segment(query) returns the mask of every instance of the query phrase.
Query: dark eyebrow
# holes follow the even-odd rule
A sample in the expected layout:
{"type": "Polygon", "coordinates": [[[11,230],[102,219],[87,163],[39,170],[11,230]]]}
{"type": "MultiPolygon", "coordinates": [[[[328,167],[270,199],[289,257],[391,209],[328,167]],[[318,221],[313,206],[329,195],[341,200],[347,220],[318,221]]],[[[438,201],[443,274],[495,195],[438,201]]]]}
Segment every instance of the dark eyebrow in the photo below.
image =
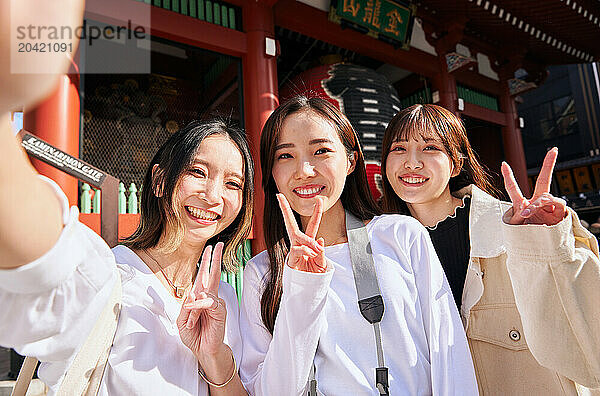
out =
{"type": "MultiPolygon", "coordinates": [[[[317,138],[319,139],[314,139],[309,141],[309,145],[312,145],[324,143],[332,143],[334,142],[330,139],[326,138],[317,138]]],[[[275,151],[285,148],[291,148],[296,146],[292,143],[283,143],[275,146],[275,151]]]]}
{"type": "Polygon", "coordinates": [[[238,173],[236,172],[231,172],[227,175],[233,176],[239,179],[243,182],[244,181],[244,177],[238,173]]]}
{"type": "Polygon", "coordinates": [[[310,145],[325,143],[332,143],[334,142],[330,139],[326,138],[321,138],[317,139],[314,139],[310,141],[309,142],[310,145]]]}
{"type": "Polygon", "coordinates": [[[275,146],[275,151],[285,148],[290,148],[294,147],[294,144],[290,143],[283,143],[275,146]]]}
{"type": "MultiPolygon", "coordinates": [[[[232,176],[236,177],[242,181],[245,181],[244,176],[236,172],[229,172],[228,171],[227,176],[232,176]]],[[[203,165],[207,167],[209,167],[210,164],[207,162],[200,159],[196,159],[192,164],[192,165],[196,165],[198,164],[203,165]]]]}
{"type": "MultiPolygon", "coordinates": [[[[431,142],[442,143],[440,140],[434,137],[422,137],[424,142],[427,143],[431,142]]],[[[407,139],[401,138],[403,139],[397,139],[392,142],[392,144],[395,143],[402,142],[406,142],[409,140],[407,139]]]]}

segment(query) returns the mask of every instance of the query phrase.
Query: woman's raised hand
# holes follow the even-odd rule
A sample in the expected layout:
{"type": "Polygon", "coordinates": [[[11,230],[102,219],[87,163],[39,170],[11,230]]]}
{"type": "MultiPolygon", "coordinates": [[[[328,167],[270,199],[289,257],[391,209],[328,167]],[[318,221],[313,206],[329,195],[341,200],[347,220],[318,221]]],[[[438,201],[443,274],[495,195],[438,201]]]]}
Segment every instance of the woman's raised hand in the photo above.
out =
{"type": "Polygon", "coordinates": [[[290,242],[290,250],[287,260],[287,265],[294,269],[301,271],[308,272],[322,273],[327,271],[327,265],[324,253],[325,250],[323,238],[315,239],[321,220],[323,212],[323,201],[318,197],[311,217],[304,233],[299,228],[290,205],[284,195],[280,193],[277,197],[283,216],[287,232],[290,242]]]}
{"type": "Polygon", "coordinates": [[[558,148],[552,148],[546,155],[539,175],[537,179],[533,195],[531,199],[526,199],[519,188],[512,171],[509,165],[503,162],[501,169],[506,190],[509,195],[513,205],[512,212],[507,221],[510,224],[535,224],[554,225],[560,222],[566,216],[566,202],[562,199],[555,197],[549,193],[554,166],[558,155],[558,148]]]}
{"type": "Polygon", "coordinates": [[[218,297],[218,292],[221,273],[221,262],[224,243],[220,242],[215,245],[214,252],[211,245],[207,246],[204,250],[196,279],[182,306],[180,313],[177,319],[177,324],[182,342],[199,358],[218,353],[223,344],[227,312],[224,301],[218,297]]]}

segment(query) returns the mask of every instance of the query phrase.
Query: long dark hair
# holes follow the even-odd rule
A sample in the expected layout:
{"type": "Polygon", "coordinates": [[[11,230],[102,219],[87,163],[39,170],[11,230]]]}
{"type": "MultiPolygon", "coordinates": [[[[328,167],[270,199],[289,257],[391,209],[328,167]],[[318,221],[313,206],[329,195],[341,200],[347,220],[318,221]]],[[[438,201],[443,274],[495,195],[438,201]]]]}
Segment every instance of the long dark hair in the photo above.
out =
{"type": "Polygon", "coordinates": [[[282,290],[282,276],[285,257],[290,249],[290,244],[285,227],[283,217],[276,198],[277,188],[272,173],[275,157],[275,150],[283,123],[288,116],[302,111],[311,113],[329,122],[336,130],[347,154],[357,153],[356,158],[355,169],[347,177],[340,199],[344,208],[362,220],[368,220],[381,213],[369,190],[364,159],[355,131],[346,117],[334,105],[323,99],[314,97],[296,96],[284,103],[273,112],[266,122],[261,134],[260,147],[260,153],[262,176],[262,181],[265,197],[263,229],[270,262],[270,269],[261,300],[262,319],[266,327],[272,332],[280,301],[282,290]]]}
{"type": "Polygon", "coordinates": [[[484,167],[479,161],[468,140],[464,124],[455,114],[440,106],[432,104],[416,104],[400,111],[390,122],[385,131],[382,144],[382,156],[381,165],[383,192],[381,200],[381,205],[385,213],[401,213],[408,214],[408,209],[405,202],[396,195],[387,177],[386,163],[392,144],[400,140],[418,139],[424,137],[434,136],[441,141],[455,168],[460,168],[460,173],[449,181],[450,191],[454,192],[466,186],[473,184],[495,197],[499,193],[491,184],[491,179],[484,167]]]}
{"type": "Polygon", "coordinates": [[[235,264],[237,251],[247,237],[250,231],[253,212],[254,194],[254,166],[244,132],[222,120],[213,120],[209,121],[194,121],[173,134],[160,148],[150,163],[145,174],[141,195],[140,222],[135,232],[123,240],[123,244],[134,249],[148,249],[156,246],[161,238],[163,238],[161,249],[168,253],[175,251],[184,239],[185,228],[181,220],[180,208],[174,200],[177,189],[183,174],[191,167],[198,149],[203,140],[210,136],[219,135],[228,137],[238,148],[244,161],[244,178],[242,198],[242,208],[234,221],[224,230],[210,239],[207,244],[214,244],[220,241],[224,242],[223,264],[226,270],[233,272],[238,268],[235,264]],[[153,170],[156,164],[158,169],[153,170]]]}

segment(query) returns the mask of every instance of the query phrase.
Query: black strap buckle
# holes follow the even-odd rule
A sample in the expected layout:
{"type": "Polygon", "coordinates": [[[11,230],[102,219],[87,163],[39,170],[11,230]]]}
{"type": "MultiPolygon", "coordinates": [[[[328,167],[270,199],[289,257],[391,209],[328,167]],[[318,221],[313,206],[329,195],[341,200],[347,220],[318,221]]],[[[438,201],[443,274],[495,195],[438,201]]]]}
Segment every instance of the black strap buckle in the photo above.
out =
{"type": "Polygon", "coordinates": [[[389,396],[388,367],[376,367],[376,387],[379,392],[381,396],[389,396]]]}
{"type": "Polygon", "coordinates": [[[373,324],[381,321],[384,311],[384,304],[383,299],[381,295],[376,295],[371,297],[363,299],[358,301],[360,311],[363,316],[369,323],[373,324]]]}

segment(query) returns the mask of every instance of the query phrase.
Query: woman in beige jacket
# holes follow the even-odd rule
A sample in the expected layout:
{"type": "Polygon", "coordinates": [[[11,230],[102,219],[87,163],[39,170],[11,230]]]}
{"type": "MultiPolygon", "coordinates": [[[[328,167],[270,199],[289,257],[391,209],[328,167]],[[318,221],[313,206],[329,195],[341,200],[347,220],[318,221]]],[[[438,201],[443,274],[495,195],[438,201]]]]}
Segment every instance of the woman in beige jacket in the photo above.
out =
{"type": "Polygon", "coordinates": [[[386,212],[410,214],[427,227],[461,312],[476,371],[480,393],[486,395],[559,395],[600,394],[600,271],[597,240],[582,227],[575,212],[565,206],[565,202],[549,193],[552,171],[559,150],[551,149],[546,156],[531,199],[523,198],[507,163],[502,166],[504,181],[512,203],[502,202],[492,196],[494,190],[468,142],[463,124],[452,112],[435,105],[415,105],[402,111],[392,119],[385,132],[382,149],[383,205],[386,212]]]}

